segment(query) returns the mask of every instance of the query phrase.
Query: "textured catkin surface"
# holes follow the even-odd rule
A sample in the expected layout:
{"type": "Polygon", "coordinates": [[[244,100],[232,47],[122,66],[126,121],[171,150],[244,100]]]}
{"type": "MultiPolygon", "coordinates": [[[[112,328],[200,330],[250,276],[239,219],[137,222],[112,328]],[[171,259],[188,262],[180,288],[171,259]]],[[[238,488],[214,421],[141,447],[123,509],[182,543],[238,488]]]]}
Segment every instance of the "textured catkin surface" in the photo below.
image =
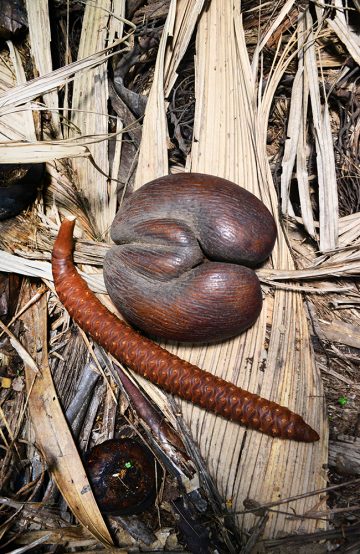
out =
{"type": "Polygon", "coordinates": [[[318,434],[298,415],[283,407],[237,387],[177,357],[136,332],[109,312],[100,302],[77,272],[72,261],[74,221],[64,220],[62,224],[53,250],[52,265],[55,286],[60,299],[73,319],[101,345],[122,363],[166,390],[207,410],[272,436],[308,442],[319,440],[318,434]]]}

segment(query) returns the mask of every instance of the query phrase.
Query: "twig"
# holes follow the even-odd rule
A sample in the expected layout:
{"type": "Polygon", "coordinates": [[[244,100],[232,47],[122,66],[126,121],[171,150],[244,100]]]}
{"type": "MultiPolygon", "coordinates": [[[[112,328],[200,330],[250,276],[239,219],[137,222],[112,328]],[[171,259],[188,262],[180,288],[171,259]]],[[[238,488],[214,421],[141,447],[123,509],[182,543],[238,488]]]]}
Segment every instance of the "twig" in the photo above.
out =
{"type": "Polygon", "coordinates": [[[253,529],[252,533],[245,546],[241,549],[240,554],[251,554],[258,541],[258,540],[262,533],[269,518],[270,517],[266,514],[261,517],[253,529]]]}
{"type": "Polygon", "coordinates": [[[21,554],[30,550],[44,543],[51,537],[51,533],[46,535],[42,537],[23,547],[10,551],[9,554],[21,554]]]}
{"type": "MultiPolygon", "coordinates": [[[[18,318],[21,315],[30,307],[40,299],[43,294],[47,291],[47,287],[43,286],[41,286],[39,290],[13,317],[8,324],[7,327],[10,327],[18,318]]],[[[0,333],[0,339],[5,332],[4,328],[0,333]]]]}
{"type": "Polygon", "coordinates": [[[35,373],[39,373],[39,369],[36,363],[27,351],[20,342],[2,322],[0,319],[0,328],[8,335],[11,344],[26,365],[27,364],[35,373]]]}
{"type": "MultiPolygon", "coordinates": [[[[307,534],[301,534],[291,535],[278,539],[273,539],[262,541],[265,549],[281,548],[285,546],[296,545],[300,543],[301,545],[308,544],[312,544],[318,541],[339,539],[342,541],[351,537],[358,538],[360,535],[360,524],[356,524],[346,528],[342,527],[339,529],[333,529],[307,534]]],[[[358,552],[358,550],[350,550],[347,552],[358,552]]],[[[346,550],[341,551],[346,553],[346,550]]]]}
{"type": "Polygon", "coordinates": [[[284,499],[274,502],[266,503],[246,510],[234,512],[238,515],[241,515],[249,513],[253,513],[257,511],[262,510],[269,508],[298,500],[304,498],[317,495],[323,493],[341,488],[350,485],[360,483],[360,478],[340,484],[334,485],[320,489],[297,495],[284,499]]]}
{"type": "Polygon", "coordinates": [[[85,366],[75,395],[66,411],[66,417],[71,426],[74,436],[78,436],[81,430],[84,418],[88,409],[89,404],[93,394],[93,390],[100,375],[95,368],[95,363],[91,361],[85,365],[85,366]]]}

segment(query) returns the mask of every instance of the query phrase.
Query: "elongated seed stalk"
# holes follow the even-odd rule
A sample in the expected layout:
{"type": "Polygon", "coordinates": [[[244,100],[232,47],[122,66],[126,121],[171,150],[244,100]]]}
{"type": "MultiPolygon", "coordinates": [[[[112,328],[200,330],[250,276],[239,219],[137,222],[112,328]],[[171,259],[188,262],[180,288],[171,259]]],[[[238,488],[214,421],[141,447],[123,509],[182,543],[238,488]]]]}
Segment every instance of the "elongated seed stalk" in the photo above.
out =
{"type": "Polygon", "coordinates": [[[73,264],[73,231],[75,222],[65,219],[60,228],[52,253],[52,270],[57,294],[70,315],[78,324],[85,331],[119,361],[167,391],[225,418],[272,436],[308,442],[318,441],[319,436],[300,416],[292,412],[287,408],[248,392],[193,365],[172,354],[138,333],[116,317],[98,300],[78,273],[73,264]]]}

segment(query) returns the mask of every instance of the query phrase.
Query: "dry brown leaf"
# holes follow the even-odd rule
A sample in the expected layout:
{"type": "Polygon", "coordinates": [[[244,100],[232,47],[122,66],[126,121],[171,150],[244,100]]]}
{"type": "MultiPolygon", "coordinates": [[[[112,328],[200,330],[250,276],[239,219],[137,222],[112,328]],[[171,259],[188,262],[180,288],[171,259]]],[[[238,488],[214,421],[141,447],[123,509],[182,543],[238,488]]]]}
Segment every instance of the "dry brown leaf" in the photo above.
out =
{"type": "MultiPolygon", "coordinates": [[[[81,460],[58,399],[48,364],[47,341],[47,298],[43,295],[37,304],[33,305],[22,317],[26,328],[25,338],[26,346],[38,364],[40,371],[36,376],[24,359],[27,389],[29,395],[28,402],[31,420],[34,427],[37,445],[46,460],[49,470],[66,502],[75,516],[89,532],[104,544],[109,546],[113,543],[95,500],[81,460]]],[[[27,286],[23,301],[27,302],[35,292],[29,284],[27,286]]]]}

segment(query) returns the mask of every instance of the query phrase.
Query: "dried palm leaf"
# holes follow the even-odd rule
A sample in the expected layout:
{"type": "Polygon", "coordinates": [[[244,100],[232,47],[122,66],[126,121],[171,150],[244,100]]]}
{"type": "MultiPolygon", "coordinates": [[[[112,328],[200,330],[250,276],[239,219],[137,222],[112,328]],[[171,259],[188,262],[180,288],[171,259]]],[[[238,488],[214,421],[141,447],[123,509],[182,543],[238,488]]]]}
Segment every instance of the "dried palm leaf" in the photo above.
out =
{"type": "Polygon", "coordinates": [[[115,55],[115,52],[108,53],[128,38],[124,37],[106,48],[87,57],[67,65],[51,72],[45,75],[34,79],[22,85],[18,85],[0,94],[0,114],[1,116],[7,113],[12,113],[15,107],[19,106],[43,94],[53,90],[74,79],[74,75],[80,71],[89,70],[103,63],[108,60],[110,56],[115,55]]]}
{"type": "Polygon", "coordinates": [[[306,12],[305,16],[306,28],[309,34],[308,42],[305,48],[304,57],[304,67],[308,77],[315,143],[317,155],[316,159],[318,172],[320,223],[320,250],[325,251],[336,247],[338,240],[338,207],[337,186],[333,143],[330,125],[329,108],[326,101],[323,105],[320,97],[320,87],[312,27],[313,23],[310,13],[306,12]]]}
{"type": "MultiPolygon", "coordinates": [[[[289,445],[267,444],[264,439],[244,432],[221,422],[216,422],[217,434],[222,437],[221,441],[216,441],[216,435],[212,430],[207,434],[203,415],[198,419],[202,422],[201,433],[197,435],[206,458],[211,458],[220,488],[226,499],[231,496],[237,510],[246,495],[262,503],[274,495],[274,487],[284,495],[312,489],[323,483],[324,475],[321,468],[326,456],[326,427],[321,404],[312,397],[321,393],[321,384],[310,350],[306,316],[299,296],[277,290],[273,303],[271,296],[266,295],[263,311],[256,325],[243,336],[221,348],[216,365],[211,354],[212,349],[207,349],[207,357],[211,370],[236,380],[239,385],[255,390],[306,412],[317,419],[315,426],[321,429],[322,443],[319,448],[311,451],[289,445]],[[241,471],[237,474],[227,474],[226,467],[235,458],[241,471]],[[316,471],[310,476],[307,470],[310,457],[316,471]],[[265,340],[267,323],[271,323],[271,333],[265,340]],[[289,473],[298,475],[300,479],[292,480],[289,473]],[[297,354],[299,341],[302,355],[297,354]],[[266,372],[260,372],[259,367],[266,368],[266,372]],[[257,463],[260,456],[264,465],[257,463]]],[[[199,111],[201,118],[201,126],[197,134],[193,168],[216,172],[224,171],[223,175],[238,182],[256,194],[276,212],[277,201],[272,184],[271,174],[266,159],[265,143],[269,110],[278,83],[288,62],[288,55],[281,54],[268,79],[263,96],[256,107],[257,96],[254,78],[251,72],[242,30],[240,15],[234,6],[225,7],[214,1],[200,27],[198,60],[200,65],[198,72],[201,79],[204,65],[207,72],[205,88],[200,82],[199,111]],[[226,106],[226,118],[224,122],[220,106],[226,106]],[[234,103],[229,95],[229,90],[234,92],[234,103]]],[[[278,529],[295,529],[299,523],[285,521],[283,515],[275,514],[270,516],[264,533],[272,535],[278,529]]],[[[277,249],[273,256],[273,264],[292,268],[292,263],[285,243],[280,232],[277,249]]],[[[251,515],[241,519],[242,527],[249,528],[256,522],[251,515]]],[[[191,421],[199,425],[195,411],[191,408],[191,421]]],[[[304,500],[297,509],[303,511],[307,509],[304,500]]],[[[288,53],[292,45],[290,40],[288,47],[288,53]]],[[[314,523],[308,523],[310,529],[314,523]]]]}
{"type": "Polygon", "coordinates": [[[135,188],[139,187],[146,182],[150,180],[149,177],[156,178],[168,173],[168,157],[167,153],[168,143],[168,135],[166,123],[166,119],[164,89],[164,67],[166,46],[168,38],[172,34],[174,24],[176,5],[176,0],[171,0],[168,14],[160,42],[157,57],[153,82],[149,95],[144,119],[141,145],[135,181],[135,188]]]}
{"type": "Polygon", "coordinates": [[[309,180],[306,155],[307,149],[307,119],[309,88],[308,76],[304,69],[304,51],[305,21],[302,14],[298,19],[298,29],[297,27],[299,49],[298,54],[298,68],[294,80],[291,97],[287,131],[287,135],[282,162],[281,188],[282,206],[283,213],[294,217],[294,212],[289,198],[292,176],[296,159],[296,173],[303,223],[309,235],[315,238],[315,229],[312,211],[309,186],[309,180]]]}
{"type": "MultiPolygon", "coordinates": [[[[89,149],[97,167],[101,168],[102,174],[89,162],[84,160],[74,161],[74,168],[77,175],[79,189],[87,199],[91,213],[96,215],[94,226],[98,233],[105,236],[114,217],[116,209],[116,182],[108,181],[109,169],[109,162],[108,143],[103,141],[93,144],[89,149]]],[[[74,80],[72,103],[73,114],[72,121],[82,134],[89,135],[106,135],[108,131],[108,117],[101,114],[106,114],[108,99],[107,64],[103,63],[86,72],[78,72],[74,80]]],[[[108,0],[101,0],[95,4],[91,3],[86,3],[78,55],[80,59],[94,55],[98,50],[104,50],[107,39],[107,22],[112,3],[108,0]]],[[[111,16],[111,28],[117,23],[120,33],[123,27],[119,25],[119,19],[111,16]]],[[[124,15],[125,2],[120,2],[117,7],[122,9],[120,16],[124,15]]]]}
{"type": "Polygon", "coordinates": [[[335,0],[334,5],[336,12],[334,18],[328,18],[327,22],[329,26],[336,34],[346,47],[349,53],[357,64],[360,64],[360,42],[359,35],[353,31],[346,20],[344,12],[344,6],[342,0],[335,0]]]}
{"type": "MultiPolygon", "coordinates": [[[[26,8],[28,17],[31,49],[37,71],[40,76],[45,75],[51,72],[53,67],[52,62],[50,44],[51,46],[51,30],[49,12],[49,5],[47,0],[40,0],[33,2],[26,0],[26,8]],[[37,31],[41,29],[41,34],[37,31]]],[[[61,138],[60,120],[58,111],[59,105],[57,91],[53,90],[43,95],[43,100],[45,104],[52,112],[53,133],[55,132],[57,137],[61,138]]]]}

